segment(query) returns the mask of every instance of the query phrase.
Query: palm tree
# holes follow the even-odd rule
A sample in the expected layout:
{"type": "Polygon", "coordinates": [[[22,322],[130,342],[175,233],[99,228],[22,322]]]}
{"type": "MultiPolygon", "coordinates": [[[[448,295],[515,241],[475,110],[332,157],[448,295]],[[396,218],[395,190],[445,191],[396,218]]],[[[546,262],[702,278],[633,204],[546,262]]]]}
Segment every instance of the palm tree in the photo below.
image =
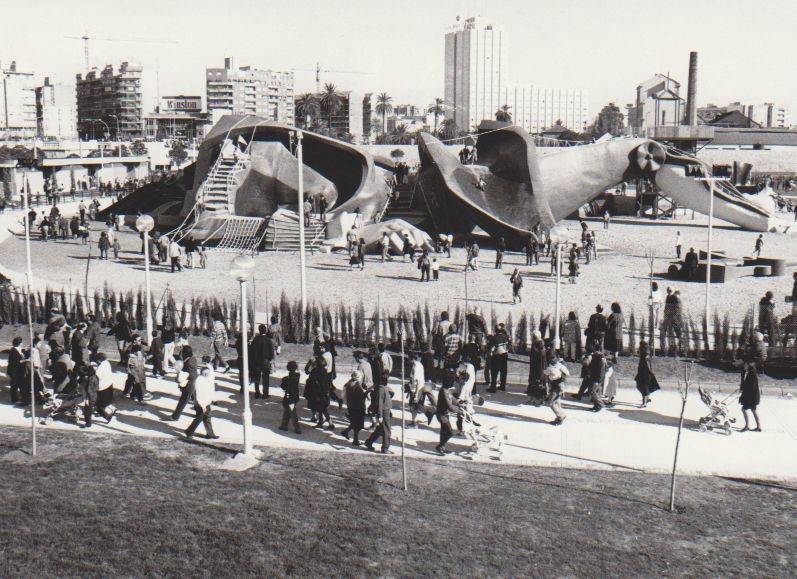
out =
{"type": "Polygon", "coordinates": [[[396,126],[396,127],[392,133],[391,132],[390,142],[394,144],[401,145],[411,144],[413,139],[412,135],[407,132],[407,126],[404,124],[400,124],[396,126]]]}
{"type": "Polygon", "coordinates": [[[320,99],[322,108],[326,109],[327,115],[327,124],[331,135],[333,135],[332,120],[333,115],[338,112],[342,104],[342,98],[334,84],[330,83],[326,83],[320,99]]]}
{"type": "Polygon", "coordinates": [[[444,103],[443,99],[439,98],[435,98],[434,103],[430,108],[428,112],[434,115],[434,126],[433,135],[437,136],[438,124],[438,117],[444,113],[443,105],[444,103]]]}
{"type": "Polygon", "coordinates": [[[458,136],[458,128],[454,119],[445,119],[442,123],[440,131],[441,135],[440,136],[445,140],[452,139],[458,136]]]}
{"type": "Polygon", "coordinates": [[[392,97],[386,93],[381,93],[377,95],[377,99],[376,112],[382,116],[383,124],[382,128],[383,132],[387,132],[386,125],[386,116],[393,110],[391,102],[392,101],[392,97]]]}
{"type": "Polygon", "coordinates": [[[511,107],[505,104],[498,109],[495,114],[496,121],[507,122],[512,122],[512,116],[510,111],[511,107]]]}
{"type": "Polygon", "coordinates": [[[296,98],[295,104],[297,121],[301,119],[300,127],[307,128],[309,122],[313,122],[320,116],[321,110],[317,95],[309,93],[304,93],[296,98]]]}

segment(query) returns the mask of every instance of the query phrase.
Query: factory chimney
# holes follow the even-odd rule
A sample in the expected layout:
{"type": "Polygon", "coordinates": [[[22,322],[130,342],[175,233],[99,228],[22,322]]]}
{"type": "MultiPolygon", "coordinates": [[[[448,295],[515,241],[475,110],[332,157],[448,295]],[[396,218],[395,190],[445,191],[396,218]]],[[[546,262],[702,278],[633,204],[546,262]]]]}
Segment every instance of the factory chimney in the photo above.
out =
{"type": "Polygon", "coordinates": [[[686,121],[689,126],[697,126],[697,104],[696,100],[697,92],[697,52],[692,51],[690,56],[687,99],[686,108],[686,121]]]}

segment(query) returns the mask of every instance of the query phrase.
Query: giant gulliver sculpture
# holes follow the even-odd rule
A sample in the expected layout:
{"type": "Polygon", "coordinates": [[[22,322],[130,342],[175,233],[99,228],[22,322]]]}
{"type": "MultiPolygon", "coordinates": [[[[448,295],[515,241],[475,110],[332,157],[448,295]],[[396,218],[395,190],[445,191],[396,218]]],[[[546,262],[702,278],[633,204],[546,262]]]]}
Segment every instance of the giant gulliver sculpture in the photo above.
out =
{"type": "MultiPolygon", "coordinates": [[[[404,234],[409,234],[418,247],[432,247],[428,234],[402,220],[380,221],[391,193],[386,171],[376,166],[371,155],[355,146],[314,133],[304,132],[302,168],[295,155],[294,128],[252,116],[224,116],[200,146],[198,159],[179,176],[158,185],[149,185],[111,207],[108,212],[131,214],[141,210],[152,213],[159,229],[188,228],[196,240],[217,241],[230,219],[253,217],[269,219],[278,209],[296,210],[298,202],[298,177],[301,169],[305,194],[311,199],[324,198],[328,207],[325,244],[332,248],[345,247],[345,235],[356,222],[369,250],[374,249],[386,231],[395,249],[401,249],[404,234]]],[[[687,176],[687,166],[701,166],[706,175],[711,169],[692,156],[647,139],[622,138],[584,146],[548,149],[540,156],[530,136],[521,127],[489,123],[476,142],[478,164],[463,165],[451,149],[426,132],[417,137],[421,163],[418,180],[433,228],[438,232],[468,234],[478,226],[493,236],[503,236],[509,243],[522,243],[536,224],[548,228],[610,188],[639,177],[648,177],[682,206],[707,213],[710,196],[708,184],[687,176]]],[[[790,224],[775,217],[773,212],[724,183],[715,188],[714,214],[719,218],[753,231],[787,231],[790,224]]]]}
{"type": "MultiPolygon", "coordinates": [[[[478,164],[464,166],[452,151],[436,138],[426,133],[419,135],[421,189],[435,227],[440,230],[468,233],[477,225],[493,236],[503,236],[509,241],[521,242],[527,238],[529,229],[538,223],[546,227],[570,215],[605,191],[626,181],[647,176],[680,205],[708,214],[710,187],[707,183],[687,176],[686,168],[691,165],[701,167],[704,174],[710,174],[710,168],[695,157],[648,139],[625,138],[576,147],[564,147],[539,157],[532,139],[521,127],[506,126],[487,130],[476,141],[478,164]]],[[[716,217],[754,231],[787,231],[790,224],[777,218],[772,212],[734,189],[730,184],[715,185],[714,213],[716,217]]]]}

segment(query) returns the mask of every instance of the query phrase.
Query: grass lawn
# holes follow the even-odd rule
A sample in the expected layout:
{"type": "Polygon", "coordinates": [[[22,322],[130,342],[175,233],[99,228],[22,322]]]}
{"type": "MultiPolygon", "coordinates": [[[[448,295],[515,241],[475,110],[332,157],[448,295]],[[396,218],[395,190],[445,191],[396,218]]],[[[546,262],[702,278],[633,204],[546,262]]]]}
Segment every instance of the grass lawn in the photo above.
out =
{"type": "Polygon", "coordinates": [[[787,576],[795,570],[797,487],[715,478],[681,478],[678,496],[679,513],[667,513],[668,478],[657,475],[453,463],[445,460],[409,461],[410,493],[402,492],[398,457],[268,450],[258,467],[242,472],[219,469],[229,455],[226,449],[179,441],[50,431],[41,432],[38,457],[28,456],[29,432],[6,427],[0,429],[0,576],[270,576],[293,575],[305,577],[367,575],[410,576],[580,575],[585,576],[787,576]]]}

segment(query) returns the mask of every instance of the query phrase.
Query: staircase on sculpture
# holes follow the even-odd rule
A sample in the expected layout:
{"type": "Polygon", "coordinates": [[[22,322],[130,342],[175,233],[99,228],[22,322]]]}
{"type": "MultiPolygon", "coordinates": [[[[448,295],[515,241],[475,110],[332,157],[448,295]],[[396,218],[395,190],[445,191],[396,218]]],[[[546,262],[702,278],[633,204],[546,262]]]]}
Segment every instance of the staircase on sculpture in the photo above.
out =
{"type": "Polygon", "coordinates": [[[415,179],[410,179],[405,183],[397,186],[397,196],[392,199],[383,215],[383,219],[402,219],[414,225],[418,225],[426,219],[427,215],[427,210],[423,205],[417,187],[415,179]]]}
{"type": "Polygon", "coordinates": [[[203,210],[219,214],[234,214],[234,193],[238,186],[234,173],[243,168],[246,157],[237,158],[219,156],[206,179],[202,184],[197,199],[202,206],[203,210]]]}
{"type": "MultiPolygon", "coordinates": [[[[299,218],[296,212],[283,208],[276,211],[268,220],[262,244],[260,246],[261,250],[276,251],[299,251],[300,247],[299,236],[299,218]]],[[[326,225],[313,217],[309,226],[305,227],[305,248],[312,252],[318,249],[324,242],[326,225]]]]}
{"type": "Polygon", "coordinates": [[[247,217],[235,215],[235,194],[240,184],[236,175],[245,169],[249,158],[248,152],[227,156],[220,154],[197,193],[197,220],[201,217],[210,219],[212,229],[210,237],[219,239],[218,243],[211,248],[217,251],[228,252],[236,252],[257,251],[264,237],[267,220],[260,217],[247,217]]]}

